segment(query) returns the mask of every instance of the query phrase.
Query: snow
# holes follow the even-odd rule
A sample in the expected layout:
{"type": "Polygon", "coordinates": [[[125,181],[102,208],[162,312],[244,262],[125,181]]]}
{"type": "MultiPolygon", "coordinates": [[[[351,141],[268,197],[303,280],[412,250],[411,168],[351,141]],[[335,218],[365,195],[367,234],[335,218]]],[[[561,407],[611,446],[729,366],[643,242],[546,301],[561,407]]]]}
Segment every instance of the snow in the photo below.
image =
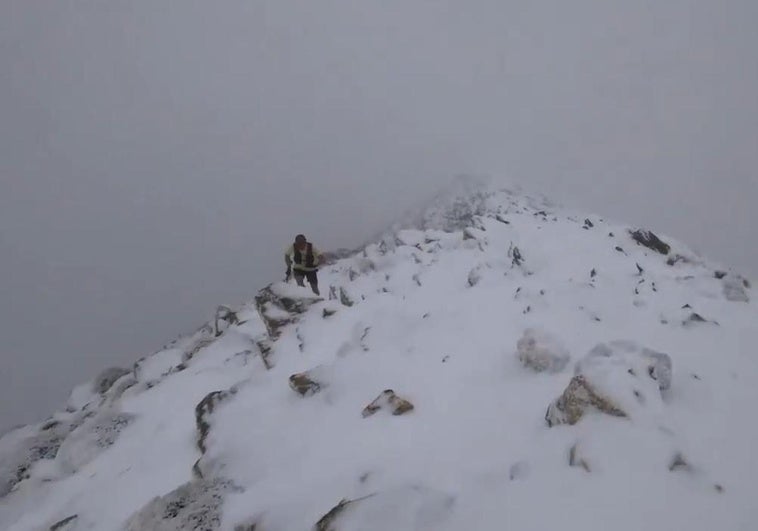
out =
{"type": "MultiPolygon", "coordinates": [[[[37,531],[77,514],[66,529],[108,531],[135,529],[233,529],[244,523],[258,531],[310,530],[334,509],[334,531],[611,529],[615,531],[662,530],[755,530],[758,520],[753,477],[757,477],[755,407],[758,396],[758,312],[747,283],[735,274],[717,279],[714,265],[701,257],[667,263],[672,255],[695,256],[685,245],[658,233],[671,248],[668,258],[631,240],[628,227],[510,191],[466,188],[463,195],[438,199],[429,209],[351,256],[321,269],[322,300],[292,284],[273,283],[267,297],[288,297],[303,312],[295,317],[272,302],[265,302],[273,316],[287,321],[272,342],[254,301],[234,309],[239,320],[216,338],[211,323],[142,360],[103,397],[93,393],[91,382],[74,391],[62,419],[60,448],[33,461],[28,476],[0,500],[0,530],[37,531]],[[592,411],[573,425],[546,425],[545,411],[577,375],[583,375],[628,415],[622,418],[592,411]],[[400,416],[384,411],[363,418],[363,409],[389,388],[414,407],[400,416]],[[204,415],[210,429],[200,451],[195,407],[211,392],[236,390],[204,415]],[[303,397],[290,387],[290,375],[306,372],[322,385],[303,397]],[[515,352],[539,352],[551,370],[527,371],[515,352]],[[693,312],[710,322],[687,323],[693,312]],[[525,338],[534,339],[532,350],[518,346],[525,338]]],[[[40,434],[40,425],[13,431],[0,440],[0,486],[18,458],[40,434]]]]}

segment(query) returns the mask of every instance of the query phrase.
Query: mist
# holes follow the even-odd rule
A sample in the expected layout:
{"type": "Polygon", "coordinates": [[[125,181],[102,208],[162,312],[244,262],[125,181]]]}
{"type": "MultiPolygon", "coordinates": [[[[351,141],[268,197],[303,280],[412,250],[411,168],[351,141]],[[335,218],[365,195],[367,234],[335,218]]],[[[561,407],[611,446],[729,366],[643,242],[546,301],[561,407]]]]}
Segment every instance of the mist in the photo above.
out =
{"type": "Polygon", "coordinates": [[[550,196],[559,202],[667,233],[749,276],[758,276],[758,251],[751,231],[758,223],[755,203],[758,198],[758,36],[758,4],[750,0],[515,2],[488,0],[283,1],[279,0],[199,2],[5,0],[0,7],[0,426],[33,421],[61,407],[70,389],[111,365],[125,366],[210,318],[217,304],[242,302],[284,274],[283,250],[300,231],[322,249],[356,246],[459,174],[488,175],[550,196]]]}

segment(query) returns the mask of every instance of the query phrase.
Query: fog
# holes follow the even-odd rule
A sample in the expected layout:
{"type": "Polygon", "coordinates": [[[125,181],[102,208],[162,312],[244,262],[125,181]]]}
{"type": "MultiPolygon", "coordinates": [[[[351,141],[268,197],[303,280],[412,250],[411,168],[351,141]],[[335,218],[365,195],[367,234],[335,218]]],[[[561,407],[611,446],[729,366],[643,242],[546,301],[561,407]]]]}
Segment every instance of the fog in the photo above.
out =
{"type": "Polygon", "coordinates": [[[263,285],[284,275],[282,250],[301,231],[323,249],[356,245],[458,174],[488,175],[544,193],[557,201],[671,234],[740,271],[758,277],[758,253],[752,231],[758,224],[758,102],[758,3],[750,0],[589,1],[419,0],[345,1],[325,0],[187,1],[3,0],[0,9],[0,428],[40,418],[60,406],[71,388],[110,365],[127,365],[209,318],[217,304],[246,301],[263,285]]]}

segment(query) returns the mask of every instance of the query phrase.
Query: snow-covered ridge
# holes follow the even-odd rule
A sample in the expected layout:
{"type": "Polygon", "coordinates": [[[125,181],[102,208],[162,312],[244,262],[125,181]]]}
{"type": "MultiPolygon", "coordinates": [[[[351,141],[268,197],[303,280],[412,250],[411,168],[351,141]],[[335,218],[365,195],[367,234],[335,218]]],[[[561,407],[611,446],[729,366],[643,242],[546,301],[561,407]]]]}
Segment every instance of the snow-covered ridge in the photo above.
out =
{"type": "Polygon", "coordinates": [[[749,281],[697,255],[671,238],[562,209],[540,198],[465,182],[354,255],[343,253],[321,272],[323,299],[293,285],[272,284],[239,308],[220,307],[211,322],[137,362],[132,369],[111,369],[73,392],[67,406],[44,423],[15,430],[0,439],[0,529],[14,531],[232,530],[236,531],[515,530],[571,529],[754,530],[758,515],[753,499],[758,462],[753,455],[758,435],[751,421],[758,392],[757,313],[749,281]]]}

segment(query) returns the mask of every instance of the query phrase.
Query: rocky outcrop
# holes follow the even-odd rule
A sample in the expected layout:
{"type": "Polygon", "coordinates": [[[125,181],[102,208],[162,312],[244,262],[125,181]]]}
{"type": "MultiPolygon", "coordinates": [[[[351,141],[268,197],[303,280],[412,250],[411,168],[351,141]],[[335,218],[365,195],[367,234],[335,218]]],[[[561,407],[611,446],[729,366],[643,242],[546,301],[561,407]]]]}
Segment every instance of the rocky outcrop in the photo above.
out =
{"type": "Polygon", "coordinates": [[[194,480],[183,485],[168,494],[155,498],[128,519],[123,531],[215,531],[220,529],[221,523],[223,499],[226,494],[237,490],[230,482],[222,480],[194,480]]]}
{"type": "Polygon", "coordinates": [[[639,244],[663,255],[668,255],[671,249],[670,245],[663,241],[656,235],[652,232],[648,230],[638,229],[630,232],[631,237],[639,244]]]}
{"type": "Polygon", "coordinates": [[[73,421],[60,421],[54,420],[45,424],[37,431],[30,435],[13,440],[3,438],[3,444],[0,448],[0,498],[8,494],[16,484],[29,478],[32,467],[38,462],[45,459],[55,459],[64,440],[79,424],[73,421]]]}
{"type": "Polygon", "coordinates": [[[543,331],[539,331],[534,329],[527,329],[517,343],[517,356],[520,362],[526,367],[538,372],[560,372],[567,366],[570,360],[570,353],[553,336],[543,331]]]}
{"type": "Polygon", "coordinates": [[[282,328],[297,321],[299,315],[303,314],[314,304],[323,300],[302,288],[279,283],[270,285],[259,292],[255,299],[256,307],[265,325],[271,339],[275,340],[280,336],[282,328]]]}
{"type": "Polygon", "coordinates": [[[409,401],[396,395],[393,390],[387,389],[380,394],[377,398],[364,408],[362,415],[365,418],[373,415],[381,409],[385,409],[391,412],[394,416],[402,415],[413,410],[414,408],[413,404],[409,401]]]}
{"type": "Polygon", "coordinates": [[[662,392],[670,388],[672,381],[672,364],[669,356],[627,341],[614,341],[607,344],[599,344],[577,363],[574,376],[561,396],[548,406],[545,417],[548,426],[563,424],[573,425],[580,421],[587,412],[594,411],[616,417],[628,417],[640,413],[652,400],[662,401],[662,392]]]}
{"type": "Polygon", "coordinates": [[[57,460],[64,471],[72,473],[78,470],[115,443],[123,430],[133,423],[136,418],[134,415],[113,410],[105,410],[88,420],[71,433],[61,445],[57,456],[57,460]]]}
{"type": "Polygon", "coordinates": [[[207,450],[205,442],[211,427],[210,418],[219,404],[226,401],[236,394],[237,390],[235,386],[225,391],[214,391],[205,396],[197,405],[195,409],[195,415],[197,435],[196,445],[203,455],[207,450]]]}
{"type": "Polygon", "coordinates": [[[101,372],[95,379],[93,383],[93,391],[102,395],[106,393],[110,390],[114,383],[124,376],[133,372],[130,370],[118,367],[111,367],[101,372]]]}

